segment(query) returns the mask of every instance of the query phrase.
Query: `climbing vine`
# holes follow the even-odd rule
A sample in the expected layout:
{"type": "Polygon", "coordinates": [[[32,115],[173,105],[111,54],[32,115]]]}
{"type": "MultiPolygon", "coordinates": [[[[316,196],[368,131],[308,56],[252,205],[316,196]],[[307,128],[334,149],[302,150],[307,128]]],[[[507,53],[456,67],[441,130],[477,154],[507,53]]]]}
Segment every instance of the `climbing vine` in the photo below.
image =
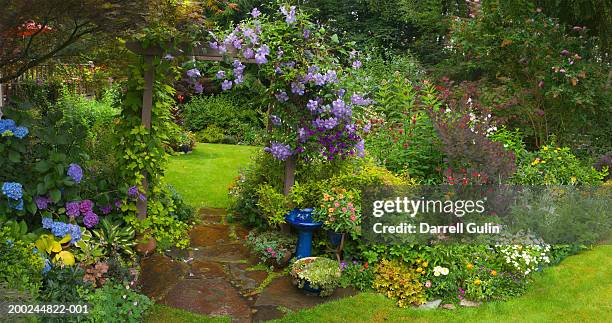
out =
{"type": "MultiPolygon", "coordinates": [[[[188,225],[177,220],[173,215],[176,208],[165,183],[164,178],[165,169],[168,157],[163,146],[167,143],[170,121],[170,109],[174,103],[173,98],[175,91],[169,82],[178,76],[178,70],[170,58],[154,57],[153,62],[155,80],[153,84],[153,102],[151,114],[151,124],[149,129],[142,122],[143,95],[145,84],[144,76],[147,65],[144,58],[139,57],[131,67],[130,75],[124,100],[119,129],[120,134],[118,146],[122,153],[121,167],[126,183],[124,187],[127,193],[121,208],[127,214],[125,220],[146,238],[153,237],[163,245],[174,244],[178,246],[185,246],[189,243],[185,236],[188,225]],[[138,219],[138,203],[146,201],[146,218],[138,219]]],[[[147,42],[150,47],[156,43],[147,42]]]]}

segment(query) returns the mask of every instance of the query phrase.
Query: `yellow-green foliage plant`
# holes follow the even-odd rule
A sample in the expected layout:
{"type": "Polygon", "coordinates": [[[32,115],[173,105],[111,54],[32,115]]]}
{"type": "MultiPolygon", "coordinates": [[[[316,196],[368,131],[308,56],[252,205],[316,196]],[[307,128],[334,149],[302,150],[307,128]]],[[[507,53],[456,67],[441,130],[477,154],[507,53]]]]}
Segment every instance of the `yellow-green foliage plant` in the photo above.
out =
{"type": "Polygon", "coordinates": [[[407,307],[410,305],[419,305],[425,303],[425,295],[423,286],[419,279],[419,275],[415,270],[399,260],[390,261],[385,259],[378,264],[375,270],[376,273],[373,285],[374,289],[390,298],[395,299],[399,307],[407,307]]]}

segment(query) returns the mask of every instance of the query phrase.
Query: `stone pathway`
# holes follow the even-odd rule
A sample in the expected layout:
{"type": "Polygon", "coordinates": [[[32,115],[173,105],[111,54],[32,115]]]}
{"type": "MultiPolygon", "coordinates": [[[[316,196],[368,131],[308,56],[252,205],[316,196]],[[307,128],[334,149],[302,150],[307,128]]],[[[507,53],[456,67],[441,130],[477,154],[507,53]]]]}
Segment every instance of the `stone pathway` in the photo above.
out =
{"type": "Polygon", "coordinates": [[[238,225],[225,223],[225,209],[200,209],[201,222],[190,231],[191,246],[184,250],[168,250],[164,255],[156,254],[141,260],[141,279],[140,284],[143,292],[159,303],[197,313],[215,316],[230,316],[234,322],[258,322],[282,317],[285,313],[311,307],[333,299],[354,295],[356,291],[349,289],[339,289],[332,296],[324,298],[306,295],[293,286],[288,276],[278,272],[274,273],[275,278],[260,292],[260,287],[268,276],[268,272],[253,268],[258,260],[251,256],[243,243],[248,231],[238,225]]]}

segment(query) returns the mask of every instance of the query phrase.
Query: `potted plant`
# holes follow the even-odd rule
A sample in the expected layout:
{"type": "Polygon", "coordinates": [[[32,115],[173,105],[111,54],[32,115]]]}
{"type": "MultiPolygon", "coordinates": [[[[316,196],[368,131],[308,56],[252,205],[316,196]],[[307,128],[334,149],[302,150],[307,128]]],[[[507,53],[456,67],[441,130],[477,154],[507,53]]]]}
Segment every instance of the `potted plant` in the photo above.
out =
{"type": "Polygon", "coordinates": [[[292,266],[291,275],[293,279],[293,283],[303,290],[308,292],[317,294],[322,297],[331,295],[338,286],[341,278],[341,271],[337,262],[329,258],[317,257],[308,257],[297,260],[292,266]]]}
{"type": "Polygon", "coordinates": [[[269,266],[273,266],[276,268],[283,268],[288,264],[295,249],[296,243],[295,237],[271,231],[263,232],[251,231],[246,239],[246,244],[251,250],[260,260],[263,263],[269,266]]]}
{"type": "Polygon", "coordinates": [[[356,201],[358,196],[357,192],[353,190],[348,190],[341,188],[335,188],[330,191],[324,192],[320,203],[320,207],[314,211],[314,220],[323,222],[323,227],[330,231],[329,237],[332,244],[337,246],[336,253],[337,260],[340,262],[346,234],[350,234],[354,239],[360,232],[360,225],[362,221],[360,209],[356,201]]]}

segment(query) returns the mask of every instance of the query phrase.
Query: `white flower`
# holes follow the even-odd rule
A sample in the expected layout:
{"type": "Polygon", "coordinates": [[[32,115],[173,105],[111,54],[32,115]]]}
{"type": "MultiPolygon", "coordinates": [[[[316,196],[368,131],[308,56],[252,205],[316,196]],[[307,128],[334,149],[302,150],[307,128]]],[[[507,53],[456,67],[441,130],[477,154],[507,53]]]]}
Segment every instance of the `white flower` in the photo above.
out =
{"type": "Polygon", "coordinates": [[[123,295],[122,298],[125,299],[127,298],[127,295],[123,295]]]}
{"type": "Polygon", "coordinates": [[[441,272],[443,275],[448,275],[449,273],[449,269],[447,268],[443,268],[442,267],[441,272]]]}
{"type": "Polygon", "coordinates": [[[434,271],[434,276],[438,277],[439,276],[442,274],[438,271],[434,271]]]}
{"type": "Polygon", "coordinates": [[[136,301],[134,302],[133,303],[134,306],[138,306],[138,302],[136,301]]]}

